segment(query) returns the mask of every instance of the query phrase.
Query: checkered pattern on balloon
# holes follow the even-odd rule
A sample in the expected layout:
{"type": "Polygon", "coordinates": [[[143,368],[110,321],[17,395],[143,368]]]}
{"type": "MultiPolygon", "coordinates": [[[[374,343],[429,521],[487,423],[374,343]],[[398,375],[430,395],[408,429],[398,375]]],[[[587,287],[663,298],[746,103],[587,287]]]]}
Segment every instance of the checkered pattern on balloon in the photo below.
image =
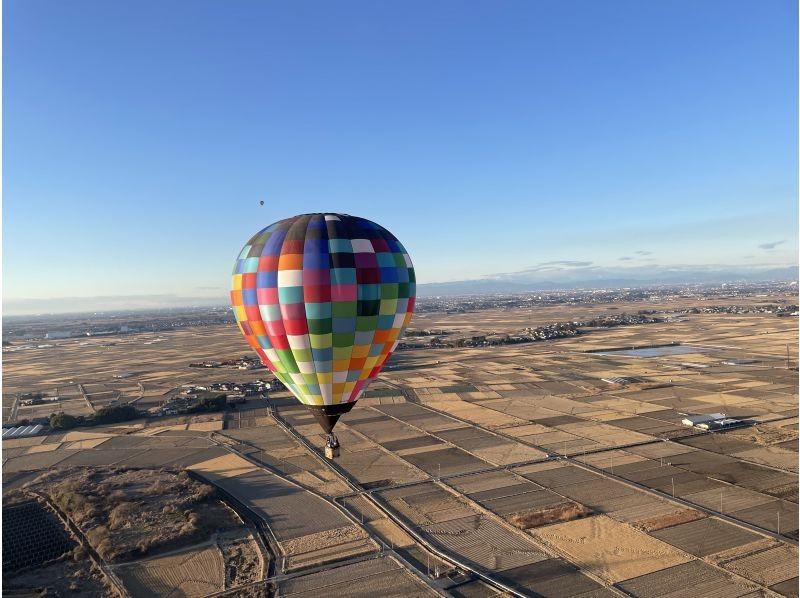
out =
{"type": "Polygon", "coordinates": [[[415,299],[415,277],[412,263],[401,243],[386,229],[366,219],[340,214],[305,214],[276,222],[254,235],[242,249],[234,267],[231,301],[237,323],[246,340],[276,377],[309,409],[329,434],[339,417],[359,399],[395,349],[412,316],[415,299]]]}

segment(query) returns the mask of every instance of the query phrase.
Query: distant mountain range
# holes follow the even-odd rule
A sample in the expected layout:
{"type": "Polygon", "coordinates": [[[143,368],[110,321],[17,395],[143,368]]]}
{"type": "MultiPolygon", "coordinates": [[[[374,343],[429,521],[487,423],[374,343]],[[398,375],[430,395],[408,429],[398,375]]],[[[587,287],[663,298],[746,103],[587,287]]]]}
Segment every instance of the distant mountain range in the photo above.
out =
{"type": "Polygon", "coordinates": [[[531,271],[478,279],[448,282],[419,284],[417,289],[419,297],[492,294],[501,293],[508,294],[552,290],[619,288],[690,284],[716,284],[740,282],[798,281],[798,266],[761,269],[727,267],[723,269],[697,268],[640,268],[606,270],[590,268],[572,268],[567,270],[551,271],[552,276],[548,279],[532,276],[531,271]]]}
{"type": "MultiPolygon", "coordinates": [[[[541,264],[524,271],[485,277],[472,280],[418,284],[419,297],[492,294],[501,293],[507,294],[554,290],[643,287],[649,286],[691,284],[716,284],[736,282],[798,281],[798,266],[778,267],[693,266],[646,266],[622,268],[606,268],[594,266],[589,262],[560,261],[541,264]]],[[[7,299],[3,301],[3,315],[109,312],[124,310],[147,310],[164,308],[228,306],[226,294],[221,292],[200,297],[169,295],[148,295],[75,297],[44,299],[7,299]]]]}

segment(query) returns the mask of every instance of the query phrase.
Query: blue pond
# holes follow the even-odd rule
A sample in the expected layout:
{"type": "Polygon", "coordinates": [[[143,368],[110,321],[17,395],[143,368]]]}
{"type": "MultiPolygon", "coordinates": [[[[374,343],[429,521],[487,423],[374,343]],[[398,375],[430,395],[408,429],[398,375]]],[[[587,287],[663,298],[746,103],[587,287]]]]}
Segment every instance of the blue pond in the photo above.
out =
{"type": "Polygon", "coordinates": [[[665,356],[704,353],[710,353],[714,349],[703,347],[699,347],[687,345],[667,345],[669,346],[642,348],[640,349],[623,349],[606,351],[599,354],[609,356],[618,355],[645,358],[665,356]]]}

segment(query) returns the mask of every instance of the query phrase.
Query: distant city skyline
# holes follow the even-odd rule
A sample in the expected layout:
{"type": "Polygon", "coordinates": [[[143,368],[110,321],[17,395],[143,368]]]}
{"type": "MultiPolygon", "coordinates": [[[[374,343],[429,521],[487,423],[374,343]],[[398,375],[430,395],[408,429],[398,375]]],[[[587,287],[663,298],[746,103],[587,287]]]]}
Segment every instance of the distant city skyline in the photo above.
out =
{"type": "Polygon", "coordinates": [[[421,284],[484,280],[571,283],[599,278],[653,280],[684,272],[752,276],[797,266],[797,6],[791,1],[638,2],[631,0],[544,2],[297,2],[141,1],[132,5],[85,0],[71,2],[10,0],[4,3],[3,312],[83,297],[89,311],[99,296],[169,305],[171,296],[224,301],[234,260],[249,236],[272,222],[301,212],[345,212],[373,219],[393,232],[410,251],[421,284]]]}

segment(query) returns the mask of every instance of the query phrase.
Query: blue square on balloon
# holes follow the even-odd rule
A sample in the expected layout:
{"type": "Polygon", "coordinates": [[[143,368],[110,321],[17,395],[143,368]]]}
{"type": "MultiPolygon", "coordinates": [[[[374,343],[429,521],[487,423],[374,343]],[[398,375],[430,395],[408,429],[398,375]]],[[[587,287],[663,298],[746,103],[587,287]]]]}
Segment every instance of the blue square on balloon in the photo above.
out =
{"type": "Polygon", "coordinates": [[[356,317],[346,318],[340,318],[334,317],[333,320],[332,333],[354,333],[356,326],[356,317]]]}
{"type": "Polygon", "coordinates": [[[352,253],[352,245],[349,239],[329,239],[329,249],[330,253],[352,253]]]}
{"type": "Polygon", "coordinates": [[[257,298],[257,293],[256,289],[242,289],[242,300],[244,305],[255,305],[258,303],[257,298]]]}
{"type": "Polygon", "coordinates": [[[324,348],[322,349],[312,349],[312,358],[315,363],[321,363],[328,362],[333,360],[333,348],[324,348]]]}
{"type": "Polygon", "coordinates": [[[306,238],[304,242],[304,253],[306,257],[312,254],[328,253],[328,239],[320,239],[306,238]]]}
{"type": "Polygon", "coordinates": [[[315,371],[317,374],[324,373],[332,373],[333,362],[332,360],[324,361],[316,361],[315,359],[314,364],[315,371]]]}
{"type": "Polygon", "coordinates": [[[388,267],[380,268],[380,273],[381,283],[394,283],[399,282],[398,269],[394,266],[388,267]]]}
{"type": "Polygon", "coordinates": [[[392,329],[393,327],[395,316],[393,315],[379,315],[377,322],[377,330],[385,330],[392,329]]]}
{"type": "Polygon", "coordinates": [[[259,271],[256,276],[256,284],[257,288],[273,288],[277,287],[277,271],[259,271]]]}
{"type": "Polygon", "coordinates": [[[292,287],[283,287],[278,289],[279,297],[279,302],[282,304],[287,304],[304,303],[303,286],[294,286],[292,287]]]}
{"type": "Polygon", "coordinates": [[[352,284],[356,284],[357,281],[356,268],[334,268],[330,270],[331,274],[331,284],[341,285],[352,284]]]}
{"type": "Polygon", "coordinates": [[[281,248],[286,235],[286,230],[276,230],[265,243],[262,253],[263,256],[279,256],[281,253],[281,248]]]}
{"type": "Polygon", "coordinates": [[[376,300],[380,299],[380,284],[359,284],[357,291],[357,297],[359,301],[376,300]]]}
{"type": "Polygon", "coordinates": [[[330,267],[329,256],[327,252],[323,253],[308,253],[308,242],[307,240],[306,248],[306,252],[303,257],[303,269],[327,269],[330,267]]]}
{"type": "Polygon", "coordinates": [[[388,267],[394,267],[395,263],[394,254],[385,252],[376,253],[378,264],[381,268],[388,267]]]}

